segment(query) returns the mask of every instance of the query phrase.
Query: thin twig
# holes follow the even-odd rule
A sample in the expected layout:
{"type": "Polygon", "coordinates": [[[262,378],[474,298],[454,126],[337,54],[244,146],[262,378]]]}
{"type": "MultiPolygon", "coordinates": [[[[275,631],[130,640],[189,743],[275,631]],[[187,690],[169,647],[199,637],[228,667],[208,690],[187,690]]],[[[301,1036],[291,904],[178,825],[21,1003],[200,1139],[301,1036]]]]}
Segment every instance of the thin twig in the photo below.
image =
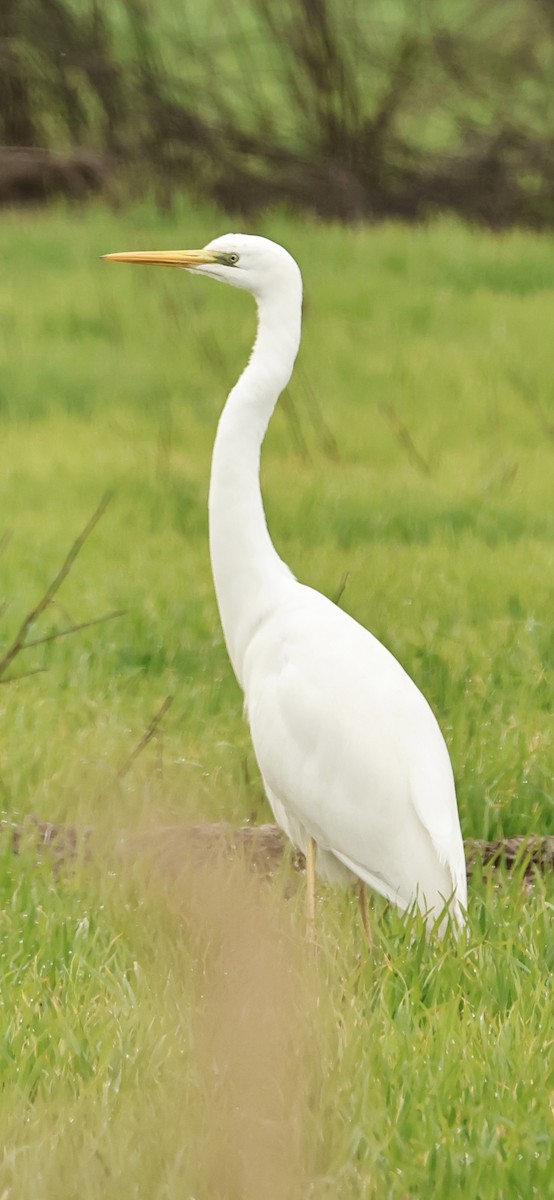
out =
{"type": "Polygon", "coordinates": [[[0,537],[0,553],[2,553],[6,548],[12,536],[13,531],[7,529],[0,537]]]}
{"type": "Polygon", "coordinates": [[[345,571],[340,580],[336,593],[331,598],[334,604],[338,606],[339,605],[346,588],[350,575],[350,571],[345,571]]]}
{"type": "Polygon", "coordinates": [[[318,399],[306,371],[301,366],[296,368],[296,373],[304,393],[308,413],[313,427],[317,433],[324,453],[329,457],[335,460],[339,459],[338,447],[336,439],[325,419],[318,399]]]}
{"type": "Polygon", "coordinates": [[[126,610],[118,610],[90,620],[74,624],[62,630],[56,631],[42,637],[25,642],[21,649],[26,650],[70,635],[82,630],[120,617],[126,615],[126,610]]]}
{"type": "Polygon", "coordinates": [[[280,407],[287,417],[292,435],[296,448],[302,459],[306,462],[311,461],[311,455],[302,427],[295,402],[290,389],[283,393],[280,400],[280,407]]]}
{"type": "Polygon", "coordinates": [[[146,730],[131,753],[118,769],[116,775],[117,779],[120,780],[127,774],[133,763],[145,747],[152,739],[173,701],[173,696],[167,696],[160,708],[153,718],[146,730]]]}
{"type": "Polygon", "coordinates": [[[82,531],[73,543],[60,569],[42,597],[34,608],[27,613],[17,634],[0,662],[0,680],[18,653],[24,648],[28,631],[35,622],[45,610],[69,573],[77,556],[88,538],[103,515],[111,499],[111,494],[105,494],[92,516],[82,531]]]}
{"type": "Polygon", "coordinates": [[[45,672],[45,668],[40,667],[38,668],[33,668],[19,674],[0,678],[0,685],[8,684],[19,681],[33,675],[45,672]]]}
{"type": "Polygon", "coordinates": [[[409,459],[414,467],[422,473],[428,476],[431,476],[431,469],[427,461],[416,447],[409,431],[400,418],[394,407],[390,404],[379,404],[379,410],[381,414],[387,421],[401,445],[406,452],[409,459]]]}
{"type": "Polygon", "coordinates": [[[548,418],[544,412],[540,402],[536,400],[535,395],[530,391],[528,383],[516,374],[512,372],[512,379],[515,387],[523,403],[532,414],[543,434],[551,440],[554,440],[554,424],[548,418]]]}

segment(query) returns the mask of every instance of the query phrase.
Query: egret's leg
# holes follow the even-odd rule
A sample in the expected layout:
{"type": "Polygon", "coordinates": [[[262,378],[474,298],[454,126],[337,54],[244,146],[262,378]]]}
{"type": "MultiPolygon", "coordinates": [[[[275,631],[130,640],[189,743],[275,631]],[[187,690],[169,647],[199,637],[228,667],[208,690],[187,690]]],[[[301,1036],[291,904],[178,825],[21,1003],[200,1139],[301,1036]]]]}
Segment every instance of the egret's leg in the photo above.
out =
{"type": "Polygon", "coordinates": [[[306,852],[306,908],[307,940],[312,943],[315,939],[315,877],[316,855],[316,843],[313,838],[309,837],[306,852]]]}
{"type": "Polygon", "coordinates": [[[367,890],[366,884],[360,879],[358,886],[358,897],[361,916],[364,929],[369,947],[373,947],[373,941],[370,923],[367,890]]]}

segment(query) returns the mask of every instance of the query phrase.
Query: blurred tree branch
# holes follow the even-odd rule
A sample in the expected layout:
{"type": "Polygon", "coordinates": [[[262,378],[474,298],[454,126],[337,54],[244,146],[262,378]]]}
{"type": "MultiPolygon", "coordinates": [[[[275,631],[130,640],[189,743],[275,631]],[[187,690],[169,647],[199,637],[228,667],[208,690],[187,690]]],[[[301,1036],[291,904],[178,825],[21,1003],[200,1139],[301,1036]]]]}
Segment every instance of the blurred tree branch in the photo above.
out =
{"type": "MultiPolygon", "coordinates": [[[[428,7],[403,0],[390,11],[375,0],[345,5],[335,0],[210,0],[203,22],[191,21],[186,6],[175,19],[175,50],[168,65],[154,7],[143,0],[84,0],[77,6],[69,0],[4,0],[0,10],[0,139],[13,146],[78,152],[84,145],[122,167],[119,195],[154,189],[165,206],[182,187],[250,217],[277,203],[348,221],[387,216],[418,219],[441,209],[500,228],[516,223],[539,227],[554,226],[554,143],[551,96],[554,73],[554,9],[551,0],[513,0],[508,21],[503,0],[470,0],[462,7],[440,0],[428,7]]],[[[48,166],[37,158],[33,169],[44,172],[48,166]]],[[[0,199],[4,192],[0,160],[0,199]]]]}

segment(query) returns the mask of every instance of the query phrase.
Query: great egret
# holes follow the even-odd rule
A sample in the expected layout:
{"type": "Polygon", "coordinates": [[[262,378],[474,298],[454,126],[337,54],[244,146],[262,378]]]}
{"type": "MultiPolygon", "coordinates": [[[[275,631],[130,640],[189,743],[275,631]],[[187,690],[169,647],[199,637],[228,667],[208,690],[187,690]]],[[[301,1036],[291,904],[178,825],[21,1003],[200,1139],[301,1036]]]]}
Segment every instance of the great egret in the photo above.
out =
{"type": "Polygon", "coordinates": [[[274,549],[266,524],[259,475],[261,445],[278,397],[289,381],[299,347],[301,330],[302,280],[298,264],[283,247],[263,237],[231,234],[212,240],[203,250],[117,253],[104,256],[113,261],[177,267],[230,284],[253,294],[258,306],[258,332],[250,360],[228,397],[219,422],[213,453],[209,498],[210,553],[216,592],[227,649],[244,696],[253,744],[274,818],[307,859],[307,912],[313,922],[315,869],[331,882],[362,881],[403,910],[419,907],[430,927],[446,928],[445,905],[455,926],[462,926],[467,899],[466,870],[451,763],[438,723],[422,693],[389,651],[374,636],[323,595],[297,581],[274,549]]]}

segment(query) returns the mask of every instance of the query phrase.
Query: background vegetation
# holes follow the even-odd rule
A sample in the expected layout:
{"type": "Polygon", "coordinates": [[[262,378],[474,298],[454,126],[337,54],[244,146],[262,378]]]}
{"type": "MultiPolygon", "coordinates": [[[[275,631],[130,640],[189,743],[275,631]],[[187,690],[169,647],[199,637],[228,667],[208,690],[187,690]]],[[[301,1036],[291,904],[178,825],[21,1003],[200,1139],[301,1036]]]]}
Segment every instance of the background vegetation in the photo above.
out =
{"type": "MultiPolygon", "coordinates": [[[[121,248],[199,245],[226,227],[220,213],[181,202],[169,216],[146,204],[120,215],[97,209],[5,216],[0,229],[0,413],[2,428],[0,600],[2,640],[7,645],[107,489],[114,498],[34,637],[120,609],[121,618],[21,653],[11,672],[42,671],[0,687],[1,785],[6,817],[18,821],[24,813],[96,826],[107,850],[97,867],[55,875],[26,849],[1,863],[2,1058],[0,1194],[20,1200],[115,1197],[295,1200],[470,1195],[493,1199],[548,1195],[551,1157],[551,1063],[552,883],[526,890],[517,878],[471,882],[469,939],[458,947],[427,945],[376,903],[376,948],[365,951],[352,897],[322,892],[318,906],[319,952],[312,962],[303,951],[302,891],[285,902],[281,885],[261,890],[239,872],[190,877],[175,860],[113,864],[114,830],[202,820],[268,818],[216,612],[207,553],[206,500],[211,444],[222,399],[248,353],[255,322],[250,298],[173,272],[138,272],[98,262],[100,253],[121,248]],[[119,769],[167,694],[175,697],[160,733],[120,780],[119,769]]],[[[552,446],[550,339],[554,246],[543,234],[489,235],[444,220],[427,229],[344,229],[273,215],[257,228],[285,243],[302,263],[307,291],[305,330],[298,370],[270,429],[263,467],[269,522],[279,550],[299,576],[332,595],[349,572],[342,603],[390,646],[430,696],[453,756],[465,836],[552,831],[552,736],[546,678],[552,663],[550,486],[552,446]]]]}
{"type": "MultiPolygon", "coordinates": [[[[497,228],[515,223],[541,227],[554,223],[554,146],[553,135],[554,15],[550,0],[349,0],[215,0],[179,6],[179,20],[169,0],[4,0],[0,17],[0,139],[13,146],[78,151],[81,187],[69,173],[64,190],[77,195],[120,168],[110,190],[119,200],[155,184],[158,200],[167,205],[183,189],[250,216],[278,204],[349,220],[396,215],[410,220],[448,209],[497,228]],[[82,146],[103,155],[103,167],[82,156],[82,146]]],[[[14,168],[13,154],[5,168],[4,195],[23,199],[37,193],[36,179],[14,168]]],[[[56,190],[56,174],[38,162],[44,191],[56,190]]]]}

